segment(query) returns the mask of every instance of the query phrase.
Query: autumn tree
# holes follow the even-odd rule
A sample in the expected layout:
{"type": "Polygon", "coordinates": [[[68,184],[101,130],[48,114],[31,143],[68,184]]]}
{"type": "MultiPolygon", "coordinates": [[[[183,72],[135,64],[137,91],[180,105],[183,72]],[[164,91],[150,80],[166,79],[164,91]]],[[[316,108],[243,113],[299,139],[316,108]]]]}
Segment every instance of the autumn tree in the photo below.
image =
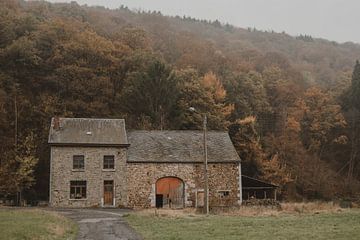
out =
{"type": "Polygon", "coordinates": [[[0,187],[0,191],[6,194],[13,194],[17,193],[19,202],[20,203],[22,198],[21,196],[24,190],[26,190],[33,186],[35,182],[34,170],[37,163],[38,159],[35,152],[36,148],[34,140],[35,140],[33,133],[27,136],[20,142],[15,147],[14,151],[6,153],[5,157],[7,158],[4,164],[1,165],[0,170],[0,176],[1,182],[0,187]]]}
{"type": "Polygon", "coordinates": [[[273,113],[271,106],[268,101],[268,98],[264,84],[262,76],[256,72],[252,71],[248,73],[241,73],[231,77],[228,81],[226,88],[228,93],[227,97],[227,101],[231,102],[234,106],[234,110],[229,118],[233,121],[245,118],[249,116],[255,116],[257,119],[256,123],[257,125],[257,129],[260,135],[264,135],[268,131],[270,130],[269,125],[270,124],[269,120],[273,113]]]}
{"type": "Polygon", "coordinates": [[[256,130],[256,117],[250,116],[243,119],[240,119],[233,123],[229,127],[229,133],[236,149],[242,161],[242,174],[250,176],[260,178],[278,185],[281,186],[281,191],[288,182],[292,181],[289,171],[284,163],[279,160],[279,156],[277,154],[271,155],[266,154],[260,141],[260,137],[256,130]]]}
{"type": "Polygon", "coordinates": [[[195,70],[191,69],[179,71],[178,75],[181,80],[180,92],[180,96],[177,104],[180,114],[177,120],[180,129],[201,129],[204,114],[206,114],[208,119],[208,129],[225,129],[228,124],[227,118],[231,113],[233,109],[233,105],[225,103],[226,92],[222,84],[215,74],[210,72],[201,77],[195,70]],[[197,112],[190,112],[190,107],[195,108],[197,112]]]}
{"type": "Polygon", "coordinates": [[[313,87],[306,91],[304,98],[306,106],[303,118],[301,122],[302,132],[302,140],[304,145],[309,152],[316,153],[321,159],[323,156],[324,150],[334,143],[339,144],[343,144],[347,141],[346,137],[342,135],[343,131],[347,124],[341,111],[341,107],[337,104],[326,94],[318,88],[313,87]]]}

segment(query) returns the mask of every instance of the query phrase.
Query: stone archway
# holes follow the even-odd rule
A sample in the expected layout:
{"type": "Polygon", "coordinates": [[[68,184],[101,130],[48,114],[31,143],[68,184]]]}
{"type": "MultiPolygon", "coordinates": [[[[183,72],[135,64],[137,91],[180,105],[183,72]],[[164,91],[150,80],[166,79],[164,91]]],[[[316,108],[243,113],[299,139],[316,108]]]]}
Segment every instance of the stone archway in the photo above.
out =
{"type": "Polygon", "coordinates": [[[164,177],[157,180],[155,188],[156,188],[156,207],[159,208],[184,208],[185,200],[185,192],[184,187],[185,185],[182,179],[175,177],[164,177]]]}

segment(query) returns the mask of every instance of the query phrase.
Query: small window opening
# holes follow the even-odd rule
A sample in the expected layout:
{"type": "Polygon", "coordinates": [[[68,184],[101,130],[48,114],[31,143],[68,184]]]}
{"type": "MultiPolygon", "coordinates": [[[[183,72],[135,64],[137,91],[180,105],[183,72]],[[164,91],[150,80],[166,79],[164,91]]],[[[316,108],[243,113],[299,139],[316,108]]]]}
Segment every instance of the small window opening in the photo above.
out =
{"type": "Polygon", "coordinates": [[[73,158],[73,169],[76,170],[84,170],[84,155],[74,155],[73,158]]]}
{"type": "Polygon", "coordinates": [[[114,156],[112,155],[108,155],[104,156],[103,170],[104,169],[114,169],[114,156]]]}
{"type": "Polygon", "coordinates": [[[230,191],[228,190],[219,190],[218,192],[218,196],[221,198],[225,198],[229,196],[230,195],[230,191]]]}

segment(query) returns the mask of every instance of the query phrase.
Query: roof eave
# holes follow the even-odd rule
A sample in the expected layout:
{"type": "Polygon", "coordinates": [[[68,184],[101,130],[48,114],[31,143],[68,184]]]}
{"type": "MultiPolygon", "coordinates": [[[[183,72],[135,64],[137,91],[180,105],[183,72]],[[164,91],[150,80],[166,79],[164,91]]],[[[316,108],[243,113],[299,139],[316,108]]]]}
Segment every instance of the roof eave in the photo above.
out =
{"type": "Polygon", "coordinates": [[[129,144],[123,144],[105,143],[53,143],[49,142],[48,144],[51,146],[64,147],[120,147],[127,148],[131,145],[129,144]]]}
{"type": "MultiPolygon", "coordinates": [[[[172,164],[204,164],[204,162],[202,161],[155,161],[157,160],[149,161],[141,161],[127,160],[127,163],[138,163],[142,164],[155,163],[172,164]]],[[[208,161],[208,164],[220,164],[224,163],[229,164],[236,164],[240,163],[240,160],[228,160],[226,161],[208,161]]]]}
{"type": "Polygon", "coordinates": [[[267,185],[271,185],[271,187],[279,188],[279,186],[274,184],[263,181],[252,177],[250,177],[246,175],[242,175],[242,177],[246,178],[259,182],[267,185]]]}

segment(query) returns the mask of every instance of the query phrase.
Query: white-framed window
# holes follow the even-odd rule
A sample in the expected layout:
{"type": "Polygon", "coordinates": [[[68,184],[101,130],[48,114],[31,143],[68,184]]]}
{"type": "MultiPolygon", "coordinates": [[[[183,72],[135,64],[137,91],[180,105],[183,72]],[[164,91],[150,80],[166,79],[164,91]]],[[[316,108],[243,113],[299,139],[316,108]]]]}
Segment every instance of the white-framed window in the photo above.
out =
{"type": "Polygon", "coordinates": [[[86,199],[87,193],[86,195],[87,187],[87,182],[85,181],[70,181],[70,199],[86,199]]]}

